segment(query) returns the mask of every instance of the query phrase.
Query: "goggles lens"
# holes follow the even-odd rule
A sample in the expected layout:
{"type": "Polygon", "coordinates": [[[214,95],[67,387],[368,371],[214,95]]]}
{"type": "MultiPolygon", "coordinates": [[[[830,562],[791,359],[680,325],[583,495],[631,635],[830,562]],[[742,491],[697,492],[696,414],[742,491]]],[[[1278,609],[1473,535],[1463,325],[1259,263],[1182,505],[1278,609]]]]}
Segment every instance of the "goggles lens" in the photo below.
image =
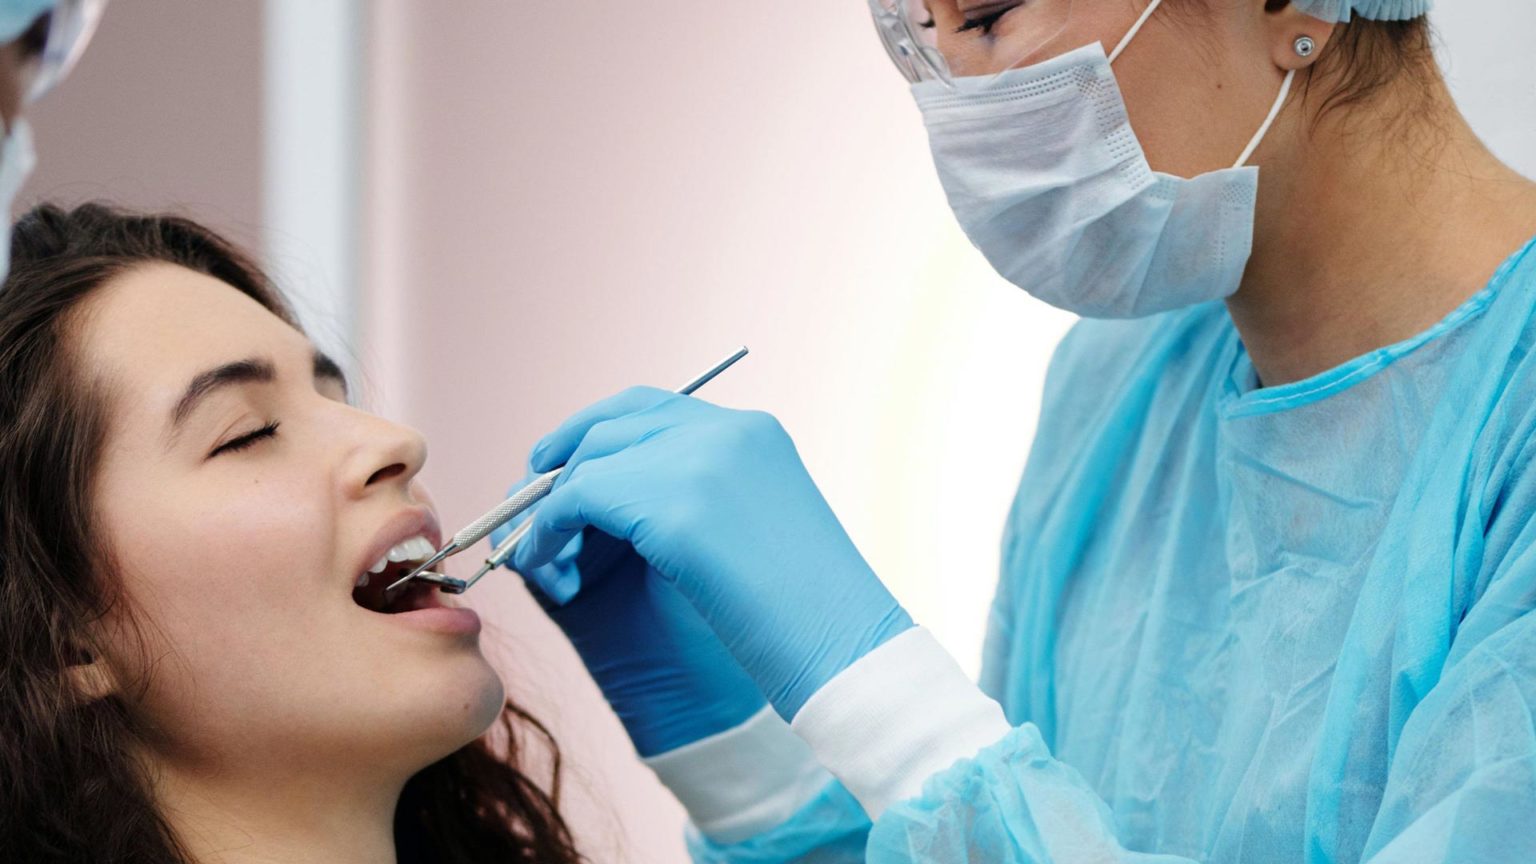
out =
{"type": "Polygon", "coordinates": [[[59,0],[50,14],[45,46],[27,94],[28,100],[36,100],[49,91],[69,73],[87,46],[99,22],[107,0],[59,0]]]}
{"type": "Polygon", "coordinates": [[[1064,31],[1074,0],[1021,0],[1017,2],[978,3],[971,0],[868,0],[882,43],[898,69],[910,83],[935,80],[951,85],[959,78],[988,79],[1010,69],[1039,62],[1076,46],[1059,46],[1059,50],[1049,50],[1049,44],[1064,31]]]}

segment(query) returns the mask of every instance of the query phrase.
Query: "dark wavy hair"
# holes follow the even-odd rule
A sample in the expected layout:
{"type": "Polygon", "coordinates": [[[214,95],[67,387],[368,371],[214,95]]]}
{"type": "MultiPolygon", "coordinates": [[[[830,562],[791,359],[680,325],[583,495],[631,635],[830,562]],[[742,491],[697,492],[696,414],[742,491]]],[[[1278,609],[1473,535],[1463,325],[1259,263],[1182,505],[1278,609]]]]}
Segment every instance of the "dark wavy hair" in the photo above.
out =
{"type": "MultiPolygon", "coordinates": [[[[85,658],[105,656],[91,629],[119,597],[108,550],[93,542],[91,484],[105,435],[105,399],[91,388],[70,344],[74,315],[91,293],[117,274],[144,263],[167,262],[217,278],[297,327],[297,321],[281,295],[249,258],[215,233],[183,217],[133,214],[94,203],[67,210],[44,204],[24,216],[13,233],[10,275],[0,295],[0,851],[6,861],[108,864],[192,864],[188,854],[154,804],[145,768],[131,754],[142,731],[129,698],[83,699],[69,684],[68,669],[85,658]]],[[[558,809],[560,753],[545,727],[508,701],[493,732],[417,773],[408,781],[396,808],[394,832],[399,862],[545,862],[557,864],[582,861],[558,809]],[[530,744],[545,748],[551,763],[547,791],[519,770],[519,760],[530,744]]]]}

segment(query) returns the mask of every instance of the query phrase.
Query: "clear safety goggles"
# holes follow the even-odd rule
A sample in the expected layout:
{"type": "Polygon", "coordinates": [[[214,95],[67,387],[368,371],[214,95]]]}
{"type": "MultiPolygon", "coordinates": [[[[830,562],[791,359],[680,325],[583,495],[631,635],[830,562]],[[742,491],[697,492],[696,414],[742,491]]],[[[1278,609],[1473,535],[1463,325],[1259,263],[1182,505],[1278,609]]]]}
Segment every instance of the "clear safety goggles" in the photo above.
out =
{"type": "Polygon", "coordinates": [[[54,8],[43,16],[46,20],[46,34],[42,51],[27,89],[26,98],[33,102],[48,92],[66,76],[80,58],[95,31],[108,0],[58,0],[54,8]]]}
{"type": "Polygon", "coordinates": [[[867,0],[886,52],[910,84],[935,80],[952,87],[958,78],[988,79],[1016,67],[1047,59],[1041,50],[1065,29],[1074,0],[1025,0],[1002,3],[979,3],[966,0],[867,0]]]}

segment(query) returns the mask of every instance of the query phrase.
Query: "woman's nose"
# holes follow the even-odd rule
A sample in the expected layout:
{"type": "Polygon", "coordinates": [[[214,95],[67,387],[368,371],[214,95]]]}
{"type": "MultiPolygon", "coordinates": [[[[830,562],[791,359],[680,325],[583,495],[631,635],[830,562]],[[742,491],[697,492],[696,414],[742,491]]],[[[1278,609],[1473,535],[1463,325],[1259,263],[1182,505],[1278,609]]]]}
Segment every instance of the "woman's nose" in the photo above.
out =
{"type": "Polygon", "coordinates": [[[355,443],[345,479],[352,495],[367,495],[384,485],[398,485],[403,488],[423,469],[427,455],[426,442],[420,433],[411,428],[370,415],[363,415],[366,419],[357,429],[355,443]]]}

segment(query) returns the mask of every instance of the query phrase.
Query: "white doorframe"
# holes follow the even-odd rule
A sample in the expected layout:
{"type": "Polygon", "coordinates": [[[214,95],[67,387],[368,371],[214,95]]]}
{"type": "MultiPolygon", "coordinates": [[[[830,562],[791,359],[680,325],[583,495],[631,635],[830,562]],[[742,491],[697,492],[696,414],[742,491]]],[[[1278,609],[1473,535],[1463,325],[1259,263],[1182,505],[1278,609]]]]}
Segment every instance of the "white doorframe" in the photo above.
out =
{"type": "Polygon", "coordinates": [[[363,169],[364,92],[363,83],[365,0],[266,0],[264,7],[264,108],[263,241],[266,263],[294,303],[311,337],[345,366],[353,366],[358,336],[359,196],[363,169]]]}

